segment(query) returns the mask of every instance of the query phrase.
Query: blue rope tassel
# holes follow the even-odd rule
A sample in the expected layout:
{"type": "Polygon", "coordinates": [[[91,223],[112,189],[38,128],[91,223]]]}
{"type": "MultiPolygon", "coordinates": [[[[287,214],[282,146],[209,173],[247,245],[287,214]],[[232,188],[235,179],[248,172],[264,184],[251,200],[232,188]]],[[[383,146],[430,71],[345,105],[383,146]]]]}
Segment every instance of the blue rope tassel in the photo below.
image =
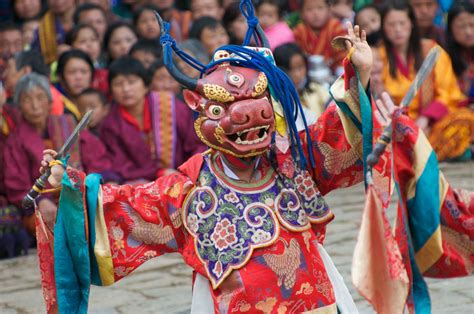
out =
{"type": "Polygon", "coordinates": [[[163,48],[163,59],[165,65],[173,64],[173,60],[172,53],[173,51],[184,61],[195,69],[201,73],[204,73],[205,67],[201,62],[178,47],[174,38],[169,34],[170,28],[170,23],[164,21],[165,34],[160,37],[160,43],[163,48]]]}
{"type": "Polygon", "coordinates": [[[257,44],[257,46],[261,46],[262,44],[259,39],[257,35],[256,28],[258,26],[259,22],[258,18],[255,16],[254,7],[251,1],[252,0],[242,0],[240,4],[240,9],[242,13],[242,14],[246,19],[248,26],[247,33],[246,31],[246,36],[242,45],[244,46],[248,46],[252,37],[252,35],[254,39],[257,44]]]}

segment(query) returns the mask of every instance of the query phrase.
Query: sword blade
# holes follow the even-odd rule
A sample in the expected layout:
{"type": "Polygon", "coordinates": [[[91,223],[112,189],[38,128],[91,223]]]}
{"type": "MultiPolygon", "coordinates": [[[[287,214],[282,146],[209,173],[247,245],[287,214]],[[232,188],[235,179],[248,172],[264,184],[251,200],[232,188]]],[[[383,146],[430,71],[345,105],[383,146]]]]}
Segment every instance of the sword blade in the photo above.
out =
{"type": "Polygon", "coordinates": [[[77,140],[81,131],[87,126],[92,114],[93,110],[88,110],[81,120],[77,125],[71,134],[63,145],[58,152],[56,159],[59,159],[64,158],[74,144],[77,140]]]}
{"type": "MultiPolygon", "coordinates": [[[[427,56],[423,62],[417,74],[408,91],[400,103],[400,107],[404,107],[408,106],[416,95],[421,86],[427,77],[431,72],[440,54],[440,49],[438,45],[430,50],[427,56]]],[[[378,163],[381,156],[384,152],[387,145],[391,142],[392,132],[392,123],[390,123],[384,130],[382,134],[379,138],[375,144],[371,153],[367,157],[367,163],[369,167],[373,167],[378,163]]]]}
{"type": "Polygon", "coordinates": [[[436,46],[431,49],[426,57],[417,73],[415,78],[410,87],[408,91],[400,103],[400,107],[404,107],[408,106],[416,95],[424,81],[431,72],[440,54],[440,47],[436,46]]]}

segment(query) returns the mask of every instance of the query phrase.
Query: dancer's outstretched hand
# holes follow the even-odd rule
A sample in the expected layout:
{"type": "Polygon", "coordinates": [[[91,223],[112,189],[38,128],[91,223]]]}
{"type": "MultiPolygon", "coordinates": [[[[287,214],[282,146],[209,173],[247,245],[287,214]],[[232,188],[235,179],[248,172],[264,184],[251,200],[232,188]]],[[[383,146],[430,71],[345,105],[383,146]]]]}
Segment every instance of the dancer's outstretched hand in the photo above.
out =
{"type": "Polygon", "coordinates": [[[350,56],[350,60],[359,73],[362,85],[366,88],[369,82],[371,67],[372,69],[373,59],[372,50],[368,43],[366,39],[366,35],[365,31],[360,29],[358,25],[353,26],[349,21],[347,24],[348,33],[347,38],[350,39],[345,41],[346,48],[350,51],[353,47],[353,51],[350,56]]]}

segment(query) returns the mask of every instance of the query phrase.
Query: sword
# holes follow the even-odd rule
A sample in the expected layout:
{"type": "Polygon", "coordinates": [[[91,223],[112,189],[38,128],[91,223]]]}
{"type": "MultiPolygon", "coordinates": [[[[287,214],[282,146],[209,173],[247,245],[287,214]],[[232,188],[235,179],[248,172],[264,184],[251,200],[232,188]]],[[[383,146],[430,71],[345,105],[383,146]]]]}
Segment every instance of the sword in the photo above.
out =
{"type": "MultiPolygon", "coordinates": [[[[81,131],[87,126],[92,114],[93,110],[88,110],[81,120],[77,125],[62,147],[60,149],[55,159],[58,160],[64,158],[67,154],[73,145],[77,140],[81,131]]],[[[35,182],[33,186],[28,193],[23,199],[22,204],[23,208],[31,208],[33,205],[35,200],[44,188],[45,188],[47,180],[51,173],[51,168],[48,167],[45,171],[35,182]]]]}
{"type": "MultiPolygon", "coordinates": [[[[408,106],[413,99],[416,95],[421,86],[425,80],[431,72],[440,54],[440,49],[437,45],[436,47],[432,48],[423,62],[418,72],[407,93],[402,100],[399,106],[404,107],[408,106]]],[[[382,134],[377,141],[372,151],[367,158],[367,163],[369,167],[375,166],[379,161],[380,157],[384,152],[387,146],[391,142],[392,132],[392,123],[390,123],[384,130],[382,134]]]]}

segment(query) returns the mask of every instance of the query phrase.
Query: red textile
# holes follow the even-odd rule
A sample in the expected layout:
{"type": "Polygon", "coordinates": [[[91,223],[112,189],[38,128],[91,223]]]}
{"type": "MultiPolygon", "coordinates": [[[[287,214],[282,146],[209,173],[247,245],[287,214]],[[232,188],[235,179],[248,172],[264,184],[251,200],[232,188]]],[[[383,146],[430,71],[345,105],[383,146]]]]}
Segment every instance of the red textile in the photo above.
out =
{"type": "Polygon", "coordinates": [[[330,18],[326,24],[321,30],[315,31],[311,29],[308,25],[301,23],[295,27],[294,32],[296,43],[302,48],[304,52],[310,55],[320,55],[324,56],[325,62],[330,66],[333,71],[342,66],[342,63],[347,53],[343,50],[337,51],[331,46],[331,41],[334,37],[346,35],[346,31],[339,20],[335,18],[330,18]]]}

